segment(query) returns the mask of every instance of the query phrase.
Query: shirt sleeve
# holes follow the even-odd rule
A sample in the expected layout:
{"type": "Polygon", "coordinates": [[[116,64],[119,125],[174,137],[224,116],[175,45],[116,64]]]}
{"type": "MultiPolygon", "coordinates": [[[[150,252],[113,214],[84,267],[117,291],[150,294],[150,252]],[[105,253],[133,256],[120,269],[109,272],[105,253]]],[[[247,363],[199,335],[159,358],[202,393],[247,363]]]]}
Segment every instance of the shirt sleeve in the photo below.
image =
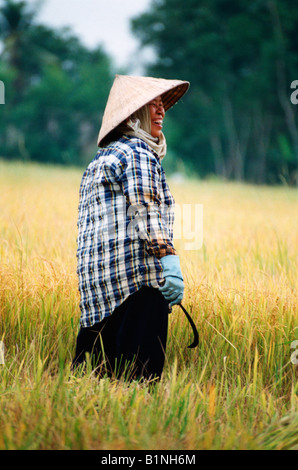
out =
{"type": "Polygon", "coordinates": [[[176,251],[168,232],[165,213],[168,208],[161,203],[160,184],[160,163],[153,153],[146,149],[140,147],[140,149],[132,151],[126,159],[124,167],[122,167],[121,175],[119,181],[128,206],[127,215],[132,218],[131,223],[132,232],[144,241],[148,254],[156,256],[159,259],[167,255],[176,255],[176,251]]]}

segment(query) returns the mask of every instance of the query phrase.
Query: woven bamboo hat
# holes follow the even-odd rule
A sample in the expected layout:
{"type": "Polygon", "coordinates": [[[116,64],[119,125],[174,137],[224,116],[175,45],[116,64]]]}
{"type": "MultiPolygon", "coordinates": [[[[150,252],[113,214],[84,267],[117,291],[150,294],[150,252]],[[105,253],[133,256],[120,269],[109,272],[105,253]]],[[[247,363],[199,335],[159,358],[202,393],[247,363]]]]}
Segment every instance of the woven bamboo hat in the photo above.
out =
{"type": "Polygon", "coordinates": [[[186,81],[134,76],[116,75],[107,102],[102,120],[102,123],[98,137],[98,145],[99,147],[104,138],[114,129],[131,115],[146,104],[161,95],[165,111],[169,109],[185,94],[189,87],[189,82],[186,81]]]}

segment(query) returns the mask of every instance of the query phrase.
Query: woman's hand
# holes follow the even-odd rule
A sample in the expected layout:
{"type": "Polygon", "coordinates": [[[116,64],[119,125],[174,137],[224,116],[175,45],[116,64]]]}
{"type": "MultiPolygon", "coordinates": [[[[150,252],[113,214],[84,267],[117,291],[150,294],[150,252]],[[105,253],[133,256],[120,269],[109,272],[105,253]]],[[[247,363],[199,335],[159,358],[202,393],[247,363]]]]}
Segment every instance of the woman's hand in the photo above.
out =
{"type": "Polygon", "coordinates": [[[165,281],[163,285],[158,288],[168,302],[170,307],[174,305],[178,304],[182,301],[183,297],[184,289],[184,285],[183,278],[180,266],[179,257],[175,255],[168,255],[160,259],[163,269],[163,274],[165,281]]]}

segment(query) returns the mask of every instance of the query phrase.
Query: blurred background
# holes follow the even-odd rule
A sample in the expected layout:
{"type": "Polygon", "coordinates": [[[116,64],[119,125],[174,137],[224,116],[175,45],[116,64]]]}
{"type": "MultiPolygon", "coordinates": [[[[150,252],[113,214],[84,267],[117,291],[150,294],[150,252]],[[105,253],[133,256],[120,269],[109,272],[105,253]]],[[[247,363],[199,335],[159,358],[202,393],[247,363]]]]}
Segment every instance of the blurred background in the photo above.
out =
{"type": "Polygon", "coordinates": [[[180,103],[167,114],[164,131],[168,142],[168,152],[163,165],[167,172],[202,178],[217,178],[263,184],[279,184],[298,185],[298,137],[297,106],[291,100],[291,83],[298,78],[298,7],[293,0],[184,0],[138,0],[126,2],[117,0],[104,1],[98,0],[44,0],[40,1],[0,0],[0,80],[5,84],[5,104],[0,106],[0,158],[85,167],[96,153],[96,142],[103,112],[115,73],[143,75],[191,81],[191,88],[180,103]]]}

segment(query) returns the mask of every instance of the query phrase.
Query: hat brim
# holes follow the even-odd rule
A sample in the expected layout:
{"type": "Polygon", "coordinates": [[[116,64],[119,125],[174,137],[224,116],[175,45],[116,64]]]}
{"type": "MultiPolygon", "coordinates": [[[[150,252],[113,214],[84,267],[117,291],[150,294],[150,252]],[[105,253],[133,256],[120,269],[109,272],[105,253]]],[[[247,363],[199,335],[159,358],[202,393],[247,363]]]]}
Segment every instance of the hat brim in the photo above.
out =
{"type": "Polygon", "coordinates": [[[123,122],[136,111],[160,95],[162,97],[164,109],[167,111],[177,103],[188,90],[190,85],[188,81],[162,79],[150,77],[139,77],[116,75],[113,85],[111,89],[104,113],[101,128],[98,137],[98,146],[100,147],[103,141],[117,126],[123,122]]]}

